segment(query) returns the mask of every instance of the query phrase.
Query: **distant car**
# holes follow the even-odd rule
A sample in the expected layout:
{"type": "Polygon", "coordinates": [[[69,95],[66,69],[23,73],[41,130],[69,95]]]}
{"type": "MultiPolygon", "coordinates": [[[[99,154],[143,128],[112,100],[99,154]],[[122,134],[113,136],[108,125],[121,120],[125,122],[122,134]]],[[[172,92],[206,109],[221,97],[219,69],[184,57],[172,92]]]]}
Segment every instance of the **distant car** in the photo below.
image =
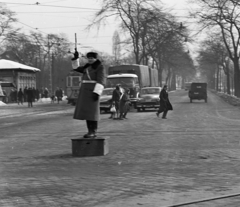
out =
{"type": "Polygon", "coordinates": [[[145,111],[146,108],[155,108],[155,109],[159,108],[159,96],[161,89],[161,87],[145,87],[141,89],[140,93],[140,97],[136,104],[136,108],[138,112],[143,111],[145,111]]]}
{"type": "Polygon", "coordinates": [[[196,82],[192,83],[188,94],[190,99],[190,103],[192,103],[193,100],[205,100],[206,103],[207,101],[207,83],[199,83],[196,82]]]}
{"type": "Polygon", "coordinates": [[[100,97],[100,110],[103,111],[108,112],[110,111],[112,96],[113,90],[116,88],[106,88],[104,89],[103,90],[103,91],[100,97]]]}

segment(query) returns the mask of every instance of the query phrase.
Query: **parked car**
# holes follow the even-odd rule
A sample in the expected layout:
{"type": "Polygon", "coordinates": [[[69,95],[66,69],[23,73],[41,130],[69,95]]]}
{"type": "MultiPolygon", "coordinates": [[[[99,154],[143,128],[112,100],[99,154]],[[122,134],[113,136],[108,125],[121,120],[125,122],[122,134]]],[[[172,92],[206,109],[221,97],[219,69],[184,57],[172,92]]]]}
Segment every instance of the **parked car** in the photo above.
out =
{"type": "Polygon", "coordinates": [[[207,83],[200,83],[194,82],[196,83],[192,83],[188,94],[190,99],[190,103],[192,103],[192,100],[205,100],[206,103],[207,101],[207,83]]]}
{"type": "Polygon", "coordinates": [[[103,89],[103,91],[100,97],[100,111],[109,112],[110,110],[112,97],[113,91],[116,88],[107,88],[103,89]]]}
{"type": "Polygon", "coordinates": [[[155,109],[159,108],[159,96],[161,89],[161,87],[145,87],[141,89],[140,93],[140,97],[136,104],[136,108],[138,112],[143,111],[145,111],[146,108],[155,108],[155,109]]]}

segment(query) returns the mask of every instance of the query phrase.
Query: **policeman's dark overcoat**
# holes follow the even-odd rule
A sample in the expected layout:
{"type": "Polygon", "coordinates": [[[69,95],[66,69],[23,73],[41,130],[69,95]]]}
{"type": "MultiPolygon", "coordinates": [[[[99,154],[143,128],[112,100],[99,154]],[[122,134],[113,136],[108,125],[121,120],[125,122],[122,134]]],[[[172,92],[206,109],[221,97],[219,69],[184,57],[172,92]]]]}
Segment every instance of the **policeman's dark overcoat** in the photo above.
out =
{"type": "Polygon", "coordinates": [[[93,92],[98,93],[96,94],[101,95],[102,90],[97,91],[97,88],[101,87],[99,88],[103,89],[105,80],[105,73],[104,68],[100,61],[98,59],[92,64],[86,64],[85,66],[76,68],[77,69],[73,69],[78,72],[83,73],[82,80],[78,97],[74,114],[73,118],[76,119],[81,120],[85,120],[98,121],[100,118],[100,113],[99,100],[94,100],[93,96],[93,92]]]}

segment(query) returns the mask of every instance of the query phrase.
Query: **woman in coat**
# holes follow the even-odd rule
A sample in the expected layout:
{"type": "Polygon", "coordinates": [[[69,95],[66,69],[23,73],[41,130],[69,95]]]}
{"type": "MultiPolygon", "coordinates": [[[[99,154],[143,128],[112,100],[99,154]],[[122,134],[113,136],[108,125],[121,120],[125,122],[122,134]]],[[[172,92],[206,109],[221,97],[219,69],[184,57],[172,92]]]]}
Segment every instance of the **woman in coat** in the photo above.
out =
{"type": "Polygon", "coordinates": [[[78,72],[83,74],[82,79],[81,85],[78,97],[74,114],[73,118],[80,120],[86,120],[87,127],[89,132],[82,137],[87,138],[95,138],[98,126],[98,122],[100,118],[99,96],[100,96],[104,88],[105,77],[104,72],[104,68],[101,62],[97,58],[98,54],[94,52],[87,53],[88,63],[82,67],[79,66],[79,60],[78,62],[79,55],[76,50],[72,59],[72,66],[74,70],[78,72]]]}
{"type": "Polygon", "coordinates": [[[125,118],[126,120],[126,116],[130,108],[130,102],[129,93],[129,89],[124,89],[124,92],[121,99],[120,100],[120,118],[118,119],[123,120],[125,118]]]}
{"type": "Polygon", "coordinates": [[[162,118],[165,119],[166,119],[167,114],[168,110],[173,110],[173,108],[169,100],[168,95],[167,89],[167,85],[164,85],[163,89],[161,91],[159,96],[160,100],[160,104],[158,112],[156,114],[158,118],[159,116],[159,114],[163,112],[162,118]]]}
{"type": "MultiPolygon", "coordinates": [[[[116,87],[113,92],[112,97],[112,101],[111,99],[112,103],[116,104],[115,105],[116,111],[116,118],[120,118],[119,117],[120,101],[122,94],[121,90],[122,91],[119,84],[117,84],[116,87]]],[[[113,118],[112,114],[109,118],[113,118]]]]}

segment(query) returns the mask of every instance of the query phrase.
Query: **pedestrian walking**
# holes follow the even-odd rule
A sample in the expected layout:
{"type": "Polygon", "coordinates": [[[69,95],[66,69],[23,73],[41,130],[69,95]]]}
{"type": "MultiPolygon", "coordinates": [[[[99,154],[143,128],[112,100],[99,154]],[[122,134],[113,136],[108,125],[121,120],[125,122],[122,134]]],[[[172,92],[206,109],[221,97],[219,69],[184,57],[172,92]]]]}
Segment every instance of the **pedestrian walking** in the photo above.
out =
{"type": "Polygon", "coordinates": [[[57,98],[57,99],[58,105],[59,103],[62,99],[63,95],[63,92],[58,86],[55,93],[55,95],[57,98]]]}
{"type": "Polygon", "coordinates": [[[20,88],[17,94],[18,100],[18,106],[19,104],[20,103],[23,105],[24,94],[22,90],[22,88],[20,88]]]}
{"type": "Polygon", "coordinates": [[[166,118],[168,111],[169,110],[173,110],[173,108],[169,100],[168,95],[167,89],[167,85],[164,85],[164,86],[160,92],[159,99],[160,97],[160,105],[158,110],[156,114],[158,118],[159,116],[159,114],[163,112],[162,119],[166,119],[166,118]]]}
{"type": "Polygon", "coordinates": [[[31,87],[30,86],[27,90],[27,97],[28,107],[33,107],[33,104],[32,104],[34,96],[33,91],[31,87]]]}
{"type": "Polygon", "coordinates": [[[50,94],[51,102],[52,103],[54,103],[56,98],[56,97],[53,93],[51,96],[50,94]]]}
{"type": "Polygon", "coordinates": [[[32,88],[33,92],[33,102],[35,102],[36,96],[36,91],[35,87],[32,88]]]}
{"type": "MultiPolygon", "coordinates": [[[[116,114],[115,118],[118,119],[119,117],[120,104],[120,100],[123,94],[123,92],[121,88],[120,84],[117,84],[115,89],[113,90],[112,99],[112,105],[113,103],[115,104],[116,114]]],[[[108,118],[110,119],[115,117],[111,116],[114,114],[110,114],[112,115],[108,118]]]]}
{"type": "Polygon", "coordinates": [[[48,98],[49,92],[48,88],[45,88],[44,91],[44,98],[48,98]]]}
{"type": "Polygon", "coordinates": [[[76,50],[72,59],[72,65],[74,70],[78,72],[83,74],[82,78],[82,82],[79,93],[77,101],[73,118],[80,120],[86,120],[87,127],[89,132],[82,137],[87,138],[94,138],[98,135],[96,135],[98,127],[98,122],[100,118],[99,96],[100,96],[104,88],[105,77],[105,73],[104,68],[101,62],[98,58],[98,54],[94,52],[89,52],[86,56],[88,60],[87,64],[79,68],[79,54],[76,50]]]}
{"type": "Polygon", "coordinates": [[[39,89],[36,89],[36,97],[37,101],[38,101],[40,97],[40,93],[39,89]]]}
{"type": "Polygon", "coordinates": [[[126,116],[128,112],[130,109],[131,101],[130,103],[129,93],[129,89],[126,88],[126,90],[125,88],[121,99],[120,100],[120,118],[119,118],[120,120],[127,119],[126,116]]]}

